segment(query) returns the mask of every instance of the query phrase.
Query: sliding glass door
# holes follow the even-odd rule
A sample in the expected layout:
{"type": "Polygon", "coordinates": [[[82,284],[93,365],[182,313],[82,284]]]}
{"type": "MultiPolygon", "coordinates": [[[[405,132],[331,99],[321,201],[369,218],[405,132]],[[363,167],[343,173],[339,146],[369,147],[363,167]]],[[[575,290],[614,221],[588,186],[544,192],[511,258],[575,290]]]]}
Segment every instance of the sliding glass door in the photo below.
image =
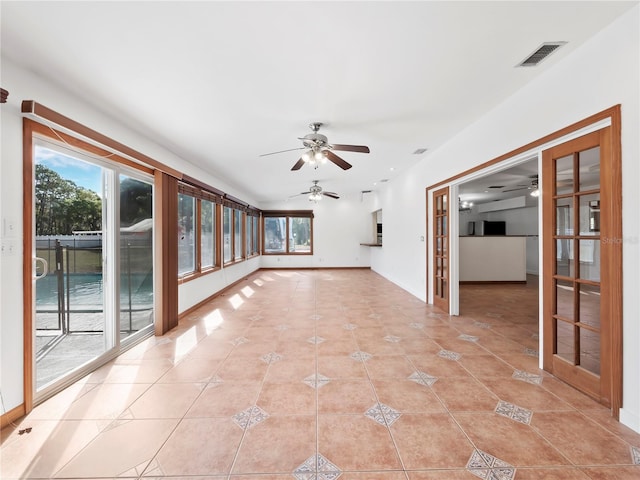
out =
{"type": "Polygon", "coordinates": [[[154,319],[153,298],[153,177],[78,148],[46,139],[37,138],[33,150],[33,255],[35,268],[32,291],[32,309],[35,399],[46,396],[60,384],[96,365],[116,352],[125,344],[151,331],[154,319]]]}

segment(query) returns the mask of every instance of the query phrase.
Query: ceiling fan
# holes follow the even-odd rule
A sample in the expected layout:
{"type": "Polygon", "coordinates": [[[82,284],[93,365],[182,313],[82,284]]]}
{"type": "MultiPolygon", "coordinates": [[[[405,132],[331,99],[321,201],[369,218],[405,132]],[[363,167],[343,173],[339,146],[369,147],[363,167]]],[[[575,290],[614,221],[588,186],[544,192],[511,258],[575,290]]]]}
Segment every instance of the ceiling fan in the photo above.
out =
{"type": "Polygon", "coordinates": [[[339,199],[339,197],[336,193],[323,191],[322,187],[318,185],[319,181],[314,179],[313,184],[309,189],[309,191],[303,192],[299,194],[293,196],[304,195],[309,195],[309,201],[317,202],[321,200],[323,195],[335,199],[339,199]]]}
{"type": "Polygon", "coordinates": [[[296,148],[259,155],[264,156],[298,150],[308,149],[293,166],[292,171],[298,170],[306,163],[316,168],[320,164],[324,163],[328,160],[345,170],[349,169],[353,166],[334,153],[333,150],[340,151],[349,151],[363,153],[370,153],[369,147],[357,145],[330,144],[326,136],[317,132],[324,123],[317,122],[309,124],[309,128],[314,132],[298,138],[305,146],[296,148]]]}
{"type": "Polygon", "coordinates": [[[531,180],[531,184],[520,184],[516,186],[516,188],[509,189],[505,190],[503,190],[503,193],[527,189],[525,190],[537,190],[538,188],[538,174],[528,176],[531,180]]]}

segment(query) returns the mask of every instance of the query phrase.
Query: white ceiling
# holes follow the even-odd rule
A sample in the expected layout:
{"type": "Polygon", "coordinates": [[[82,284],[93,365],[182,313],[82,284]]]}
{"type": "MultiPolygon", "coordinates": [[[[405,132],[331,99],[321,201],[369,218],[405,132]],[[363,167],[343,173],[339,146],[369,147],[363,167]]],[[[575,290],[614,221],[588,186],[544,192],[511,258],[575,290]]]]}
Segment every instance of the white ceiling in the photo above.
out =
{"type": "Polygon", "coordinates": [[[251,193],[259,203],[279,201],[307,189],[315,178],[326,190],[346,195],[376,188],[374,182],[391,178],[420,160],[562,58],[638,2],[477,2],[76,2],[1,2],[2,54],[52,82],[57,83],[128,126],[235,187],[251,193]],[[310,122],[322,122],[330,143],[368,145],[372,153],[337,152],[354,167],[345,171],[332,164],[290,172],[300,153],[296,151],[263,157],[259,154],[299,147],[310,122]],[[537,67],[513,68],[547,40],[569,42],[537,67]],[[425,155],[413,155],[417,148],[429,148],[425,155]]]}

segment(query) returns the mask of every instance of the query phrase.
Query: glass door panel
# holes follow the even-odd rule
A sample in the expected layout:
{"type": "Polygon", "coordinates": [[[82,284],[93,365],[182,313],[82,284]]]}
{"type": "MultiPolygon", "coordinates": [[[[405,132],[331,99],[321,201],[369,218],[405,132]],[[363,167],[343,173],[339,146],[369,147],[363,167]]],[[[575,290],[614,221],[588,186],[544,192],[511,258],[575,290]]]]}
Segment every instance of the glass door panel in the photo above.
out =
{"type": "Polygon", "coordinates": [[[123,339],[153,324],[154,317],[153,278],[153,189],[152,184],[126,175],[119,175],[120,203],[120,240],[119,244],[120,272],[120,338],[123,339]]]}
{"type": "Polygon", "coordinates": [[[105,219],[104,187],[107,174],[104,168],[64,148],[39,144],[35,148],[35,243],[35,256],[46,260],[49,266],[47,275],[35,280],[35,382],[37,391],[99,356],[112,346],[107,330],[106,295],[104,280],[106,271],[103,238],[109,233],[105,219]]]}

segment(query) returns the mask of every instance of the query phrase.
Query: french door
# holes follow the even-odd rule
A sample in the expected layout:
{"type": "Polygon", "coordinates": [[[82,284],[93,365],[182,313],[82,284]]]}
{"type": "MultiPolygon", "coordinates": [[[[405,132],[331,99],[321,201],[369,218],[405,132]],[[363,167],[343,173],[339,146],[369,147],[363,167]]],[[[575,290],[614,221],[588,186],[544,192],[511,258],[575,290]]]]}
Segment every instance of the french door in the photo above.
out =
{"type": "Polygon", "coordinates": [[[71,144],[35,135],[32,141],[30,165],[25,171],[31,171],[32,201],[26,205],[25,218],[31,218],[31,256],[25,254],[25,271],[32,279],[31,287],[24,301],[30,303],[27,335],[32,339],[32,354],[31,362],[33,397],[36,403],[54,393],[71,381],[108,360],[124,346],[152,332],[154,320],[153,251],[153,176],[96,154],[95,147],[80,148],[81,142],[71,144]]]}
{"type": "Polygon", "coordinates": [[[606,406],[612,406],[613,376],[619,374],[619,365],[614,360],[619,353],[620,345],[614,347],[620,337],[621,322],[620,313],[621,298],[619,273],[621,269],[620,240],[620,221],[621,204],[619,187],[616,183],[617,174],[611,152],[611,126],[559,145],[543,152],[543,217],[544,301],[543,310],[544,354],[543,363],[545,370],[591,396],[606,406]]]}
{"type": "Polygon", "coordinates": [[[449,187],[444,188],[433,192],[432,216],[433,226],[432,246],[433,256],[433,281],[432,285],[434,305],[445,312],[449,313],[449,203],[449,187]]]}

